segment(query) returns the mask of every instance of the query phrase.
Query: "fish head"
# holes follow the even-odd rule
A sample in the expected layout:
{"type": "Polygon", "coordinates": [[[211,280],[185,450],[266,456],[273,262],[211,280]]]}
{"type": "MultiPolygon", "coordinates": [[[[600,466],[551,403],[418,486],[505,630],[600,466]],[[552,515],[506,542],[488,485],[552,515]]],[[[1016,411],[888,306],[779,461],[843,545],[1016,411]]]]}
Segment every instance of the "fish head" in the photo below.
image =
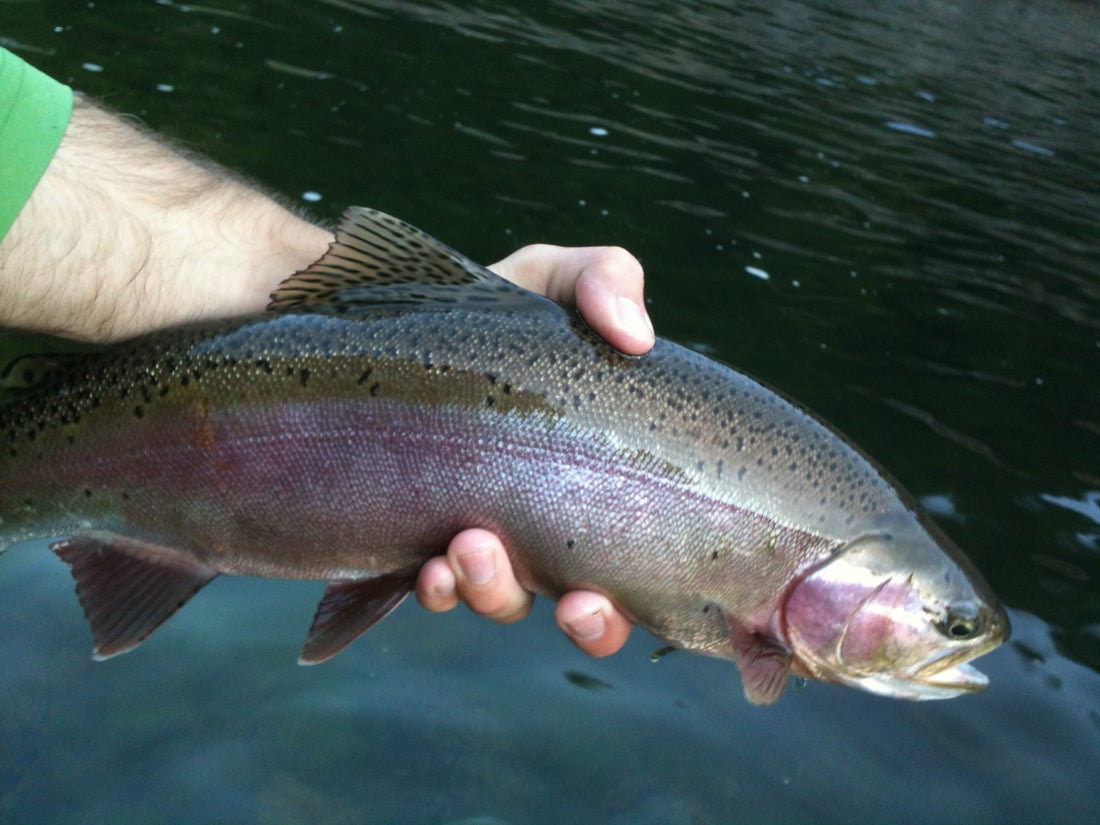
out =
{"type": "Polygon", "coordinates": [[[882,695],[916,700],[948,698],[985,689],[989,679],[967,662],[999,646],[1009,635],[1008,615],[982,577],[948,539],[910,514],[903,517],[883,518],[870,531],[843,546],[832,558],[802,576],[788,593],[782,615],[783,632],[794,658],[794,671],[824,681],[852,686],[882,695]]]}

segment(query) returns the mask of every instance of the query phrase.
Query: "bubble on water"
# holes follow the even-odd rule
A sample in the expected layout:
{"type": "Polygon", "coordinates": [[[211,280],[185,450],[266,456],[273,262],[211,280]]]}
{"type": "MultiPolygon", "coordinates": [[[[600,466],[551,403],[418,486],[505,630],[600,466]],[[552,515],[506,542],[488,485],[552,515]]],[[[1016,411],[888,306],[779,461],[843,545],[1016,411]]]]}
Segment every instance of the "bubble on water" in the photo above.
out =
{"type": "Polygon", "coordinates": [[[1042,493],[1038,496],[1044,501],[1071,511],[1083,516],[1100,525],[1100,490],[1088,490],[1079,498],[1042,493]]]}
{"type": "Polygon", "coordinates": [[[1017,139],[1012,139],[1011,144],[1016,148],[1046,157],[1053,157],[1057,154],[1052,150],[1024,141],[1017,139]]]}
{"type": "Polygon", "coordinates": [[[95,63],[87,62],[82,64],[82,68],[87,71],[95,73],[103,72],[103,67],[95,63]]]}
{"type": "Polygon", "coordinates": [[[908,122],[890,121],[885,124],[886,127],[894,131],[921,137],[936,138],[937,136],[935,132],[908,122]]]}
{"type": "Polygon", "coordinates": [[[953,517],[957,515],[957,509],[955,503],[948,495],[942,494],[932,494],[920,497],[920,503],[924,509],[930,514],[945,517],[953,517]]]}
{"type": "Polygon", "coordinates": [[[318,202],[322,200],[322,195],[318,192],[310,190],[302,193],[301,196],[302,200],[312,203],[318,202]]]}
{"type": "Polygon", "coordinates": [[[609,131],[603,127],[594,126],[589,129],[589,133],[594,136],[599,137],[605,137],[609,135],[609,131]]]}
{"type": "Polygon", "coordinates": [[[748,274],[761,280],[765,280],[766,281],[770,279],[770,274],[766,271],[760,268],[752,266],[746,266],[745,270],[748,274]]]}

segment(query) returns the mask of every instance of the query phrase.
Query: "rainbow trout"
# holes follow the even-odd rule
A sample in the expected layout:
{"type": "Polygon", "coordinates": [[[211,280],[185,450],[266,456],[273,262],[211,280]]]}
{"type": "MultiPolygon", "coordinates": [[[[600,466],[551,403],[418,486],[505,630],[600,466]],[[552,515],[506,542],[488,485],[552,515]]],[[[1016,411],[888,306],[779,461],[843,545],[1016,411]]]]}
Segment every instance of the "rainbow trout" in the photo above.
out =
{"type": "MultiPolygon", "coordinates": [[[[521,584],[550,598],[572,589],[600,590],[629,618],[676,648],[736,660],[749,701],[774,703],[793,674],[909,699],[946,698],[985,687],[986,678],[966,662],[998,646],[1009,633],[1005,611],[972,565],[875,466],[828,427],[768,389],[725,366],[662,339],[643,357],[625,357],[588,330],[576,313],[513,285],[418,230],[373,210],[348,210],[327,255],[280,286],[264,314],[158,332],[59,363],[0,411],[0,548],[31,537],[56,537],[52,550],[69,565],[101,659],[132,649],[218,574],[321,580],[328,583],[299,658],[305,664],[329,658],[391,611],[412,590],[419,567],[464,528],[481,527],[501,536],[521,584]]],[[[31,372],[32,362],[16,362],[14,373],[31,372]]]]}

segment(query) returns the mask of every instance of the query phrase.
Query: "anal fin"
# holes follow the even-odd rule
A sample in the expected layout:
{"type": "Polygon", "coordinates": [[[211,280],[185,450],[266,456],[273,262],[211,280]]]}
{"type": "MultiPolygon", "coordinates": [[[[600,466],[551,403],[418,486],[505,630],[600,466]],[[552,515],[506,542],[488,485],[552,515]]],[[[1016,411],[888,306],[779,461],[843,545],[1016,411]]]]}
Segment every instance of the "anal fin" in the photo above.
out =
{"type": "Polygon", "coordinates": [[[401,572],[368,579],[331,581],[318,605],[313,622],[299,656],[299,664],[312,665],[327,660],[381,620],[400,604],[413,588],[416,573],[401,572]]]}
{"type": "Polygon", "coordinates": [[[100,660],[131,650],[139,644],[204,586],[217,575],[216,571],[202,565],[178,551],[111,533],[97,531],[78,535],[53,543],[50,548],[70,566],[77,592],[95,641],[94,657],[100,660]]]}

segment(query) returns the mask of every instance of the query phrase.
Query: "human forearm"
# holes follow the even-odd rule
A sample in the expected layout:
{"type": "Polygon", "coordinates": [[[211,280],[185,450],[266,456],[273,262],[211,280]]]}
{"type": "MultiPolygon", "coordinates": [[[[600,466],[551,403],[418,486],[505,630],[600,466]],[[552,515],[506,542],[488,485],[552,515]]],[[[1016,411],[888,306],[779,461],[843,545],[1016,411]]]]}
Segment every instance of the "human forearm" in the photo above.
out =
{"type": "Polygon", "coordinates": [[[0,247],[0,325],[87,339],[110,340],[188,321],[261,310],[277,281],[322,256],[332,235],[299,218],[266,195],[227,172],[174,151],[126,121],[78,98],[59,150],[0,247]]]}

